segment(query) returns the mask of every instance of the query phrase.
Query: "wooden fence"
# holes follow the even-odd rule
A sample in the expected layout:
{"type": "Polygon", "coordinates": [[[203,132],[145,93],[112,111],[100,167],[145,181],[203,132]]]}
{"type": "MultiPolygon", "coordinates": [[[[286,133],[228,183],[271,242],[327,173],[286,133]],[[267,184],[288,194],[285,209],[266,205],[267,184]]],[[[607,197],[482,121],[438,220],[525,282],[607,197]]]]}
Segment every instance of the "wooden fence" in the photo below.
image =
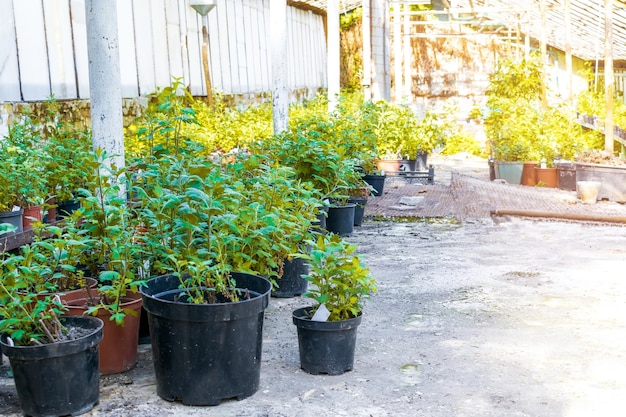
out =
{"type": "MultiPolygon", "coordinates": [[[[84,0],[0,0],[0,102],[43,101],[53,95],[58,99],[89,99],[88,65],[84,0]]],[[[179,78],[197,96],[206,95],[202,66],[202,18],[183,0],[117,0],[122,91],[124,99],[146,96],[160,87],[168,86],[174,78],[179,78]]],[[[270,0],[217,0],[217,6],[208,14],[209,50],[211,79],[214,91],[231,95],[257,94],[271,91],[270,0]]],[[[312,94],[326,85],[326,46],[323,17],[311,11],[288,6],[288,46],[286,51],[289,91],[308,91],[312,94]]]]}

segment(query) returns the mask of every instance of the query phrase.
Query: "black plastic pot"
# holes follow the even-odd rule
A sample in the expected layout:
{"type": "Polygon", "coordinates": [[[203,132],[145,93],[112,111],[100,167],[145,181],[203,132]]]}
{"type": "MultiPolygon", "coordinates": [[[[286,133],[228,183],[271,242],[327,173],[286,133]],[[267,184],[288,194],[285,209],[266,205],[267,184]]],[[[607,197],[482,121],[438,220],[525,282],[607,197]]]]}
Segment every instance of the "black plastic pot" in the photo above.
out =
{"type": "Polygon", "coordinates": [[[232,398],[241,399],[251,396],[259,389],[264,311],[269,303],[271,285],[268,280],[251,274],[231,273],[237,287],[249,293],[251,298],[234,303],[206,304],[193,304],[175,301],[181,292],[179,279],[172,275],[163,275],[149,280],[146,287],[142,287],[143,305],[148,313],[153,360],[157,385],[157,395],[168,401],[180,400],[184,405],[217,405],[223,400],[232,398]]]}
{"type": "Polygon", "coordinates": [[[382,196],[384,189],[385,175],[364,175],[363,180],[367,183],[374,189],[373,192],[374,196],[382,196]]]}
{"type": "Polygon", "coordinates": [[[7,346],[5,336],[0,341],[2,351],[9,359],[13,373],[16,388],[23,413],[30,416],[53,416],[76,415],[89,411],[99,400],[99,378],[98,345],[103,335],[103,322],[95,317],[62,317],[61,320],[66,326],[77,327],[90,330],[90,334],[75,340],[38,346],[7,346]]]}
{"type": "Polygon", "coordinates": [[[61,219],[72,214],[75,211],[80,208],[80,201],[74,200],[68,200],[57,203],[57,218],[61,219]]]}
{"type": "Polygon", "coordinates": [[[278,298],[287,298],[299,296],[305,293],[308,288],[308,281],[301,277],[309,272],[309,267],[305,260],[300,258],[295,258],[291,260],[285,260],[283,267],[283,276],[276,280],[278,287],[272,290],[271,295],[278,298]]]}
{"type": "Polygon", "coordinates": [[[361,322],[361,315],[348,320],[323,322],[309,320],[311,307],[306,307],[295,310],[292,315],[293,323],[297,326],[300,360],[301,368],[308,373],[315,374],[339,375],[353,369],[357,329],[361,322]]]}
{"type": "Polygon", "coordinates": [[[354,226],[362,226],[362,221],[364,216],[365,206],[368,200],[367,198],[363,197],[351,197],[348,202],[356,204],[355,209],[354,222],[354,226]]]}
{"type": "Polygon", "coordinates": [[[314,231],[321,233],[325,233],[327,229],[328,208],[329,207],[325,206],[320,208],[318,213],[316,217],[317,217],[317,221],[313,221],[313,227],[314,231]]]}
{"type": "Polygon", "coordinates": [[[352,203],[349,203],[344,205],[331,205],[329,208],[326,229],[341,236],[348,236],[352,234],[354,230],[354,221],[356,204],[352,203]]]}
{"type": "Polygon", "coordinates": [[[418,152],[416,160],[415,169],[417,171],[427,171],[429,167],[427,161],[428,156],[428,152],[426,152],[420,151],[422,152],[418,152]]]}

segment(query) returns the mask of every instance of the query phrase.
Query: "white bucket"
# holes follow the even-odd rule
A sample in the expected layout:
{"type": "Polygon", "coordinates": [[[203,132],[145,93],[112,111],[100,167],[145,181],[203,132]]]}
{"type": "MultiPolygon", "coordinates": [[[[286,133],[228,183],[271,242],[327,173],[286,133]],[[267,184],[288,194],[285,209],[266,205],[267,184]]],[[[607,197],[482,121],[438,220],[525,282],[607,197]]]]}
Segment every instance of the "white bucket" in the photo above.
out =
{"type": "Polygon", "coordinates": [[[577,193],[578,198],[582,200],[582,203],[587,204],[595,204],[597,200],[599,189],[602,183],[595,181],[578,181],[576,185],[577,193]]]}

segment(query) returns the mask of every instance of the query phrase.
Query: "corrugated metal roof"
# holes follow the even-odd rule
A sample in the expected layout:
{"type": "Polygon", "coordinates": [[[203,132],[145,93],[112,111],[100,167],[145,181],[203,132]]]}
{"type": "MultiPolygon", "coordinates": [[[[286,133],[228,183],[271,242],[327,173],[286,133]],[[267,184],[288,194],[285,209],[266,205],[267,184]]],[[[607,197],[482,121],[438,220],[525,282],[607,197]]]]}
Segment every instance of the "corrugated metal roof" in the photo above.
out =
{"type": "MultiPolygon", "coordinates": [[[[461,24],[470,16],[495,23],[503,22],[515,32],[519,26],[520,33],[527,33],[533,38],[540,40],[544,29],[547,43],[564,51],[566,46],[565,0],[435,0],[440,4],[449,5],[450,16],[461,24]],[[545,8],[545,27],[543,24],[541,9],[542,1],[545,8]],[[462,20],[457,18],[462,16],[462,20]]],[[[604,17],[605,13],[604,0],[570,0],[571,20],[571,49],[574,56],[587,60],[604,59],[605,32],[604,17]]],[[[613,59],[626,60],[626,0],[614,0],[613,21],[613,59]]],[[[339,0],[340,11],[345,12],[361,6],[362,0],[339,0]]],[[[327,0],[301,0],[293,3],[302,3],[321,10],[326,10],[327,0]]],[[[395,2],[406,3],[420,3],[416,1],[390,0],[390,4],[395,2]]]]}
{"type": "MultiPolygon", "coordinates": [[[[604,55],[605,33],[605,13],[604,0],[571,0],[570,6],[571,26],[571,46],[573,55],[588,60],[603,59],[604,55]]],[[[519,18],[521,33],[527,33],[537,40],[541,39],[544,28],[541,11],[541,0],[528,0],[524,1],[506,0],[467,0],[476,8],[510,9],[510,12],[504,12],[500,14],[512,18],[519,18]]],[[[565,51],[566,43],[566,33],[565,0],[544,0],[545,14],[545,34],[547,43],[565,51]]],[[[622,1],[614,1],[613,15],[613,53],[614,59],[626,59],[626,4],[622,1]]],[[[482,14],[489,19],[488,11],[482,14]]]]}

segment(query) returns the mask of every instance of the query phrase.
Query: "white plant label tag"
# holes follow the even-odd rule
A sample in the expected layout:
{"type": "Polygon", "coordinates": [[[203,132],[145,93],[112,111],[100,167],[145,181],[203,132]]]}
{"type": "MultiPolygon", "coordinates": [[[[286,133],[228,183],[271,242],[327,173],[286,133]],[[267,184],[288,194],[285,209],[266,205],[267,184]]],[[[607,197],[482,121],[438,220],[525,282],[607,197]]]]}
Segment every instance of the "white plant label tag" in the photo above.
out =
{"type": "Polygon", "coordinates": [[[326,322],[331,313],[330,312],[326,307],[325,304],[321,304],[311,319],[313,321],[326,322]]]}

